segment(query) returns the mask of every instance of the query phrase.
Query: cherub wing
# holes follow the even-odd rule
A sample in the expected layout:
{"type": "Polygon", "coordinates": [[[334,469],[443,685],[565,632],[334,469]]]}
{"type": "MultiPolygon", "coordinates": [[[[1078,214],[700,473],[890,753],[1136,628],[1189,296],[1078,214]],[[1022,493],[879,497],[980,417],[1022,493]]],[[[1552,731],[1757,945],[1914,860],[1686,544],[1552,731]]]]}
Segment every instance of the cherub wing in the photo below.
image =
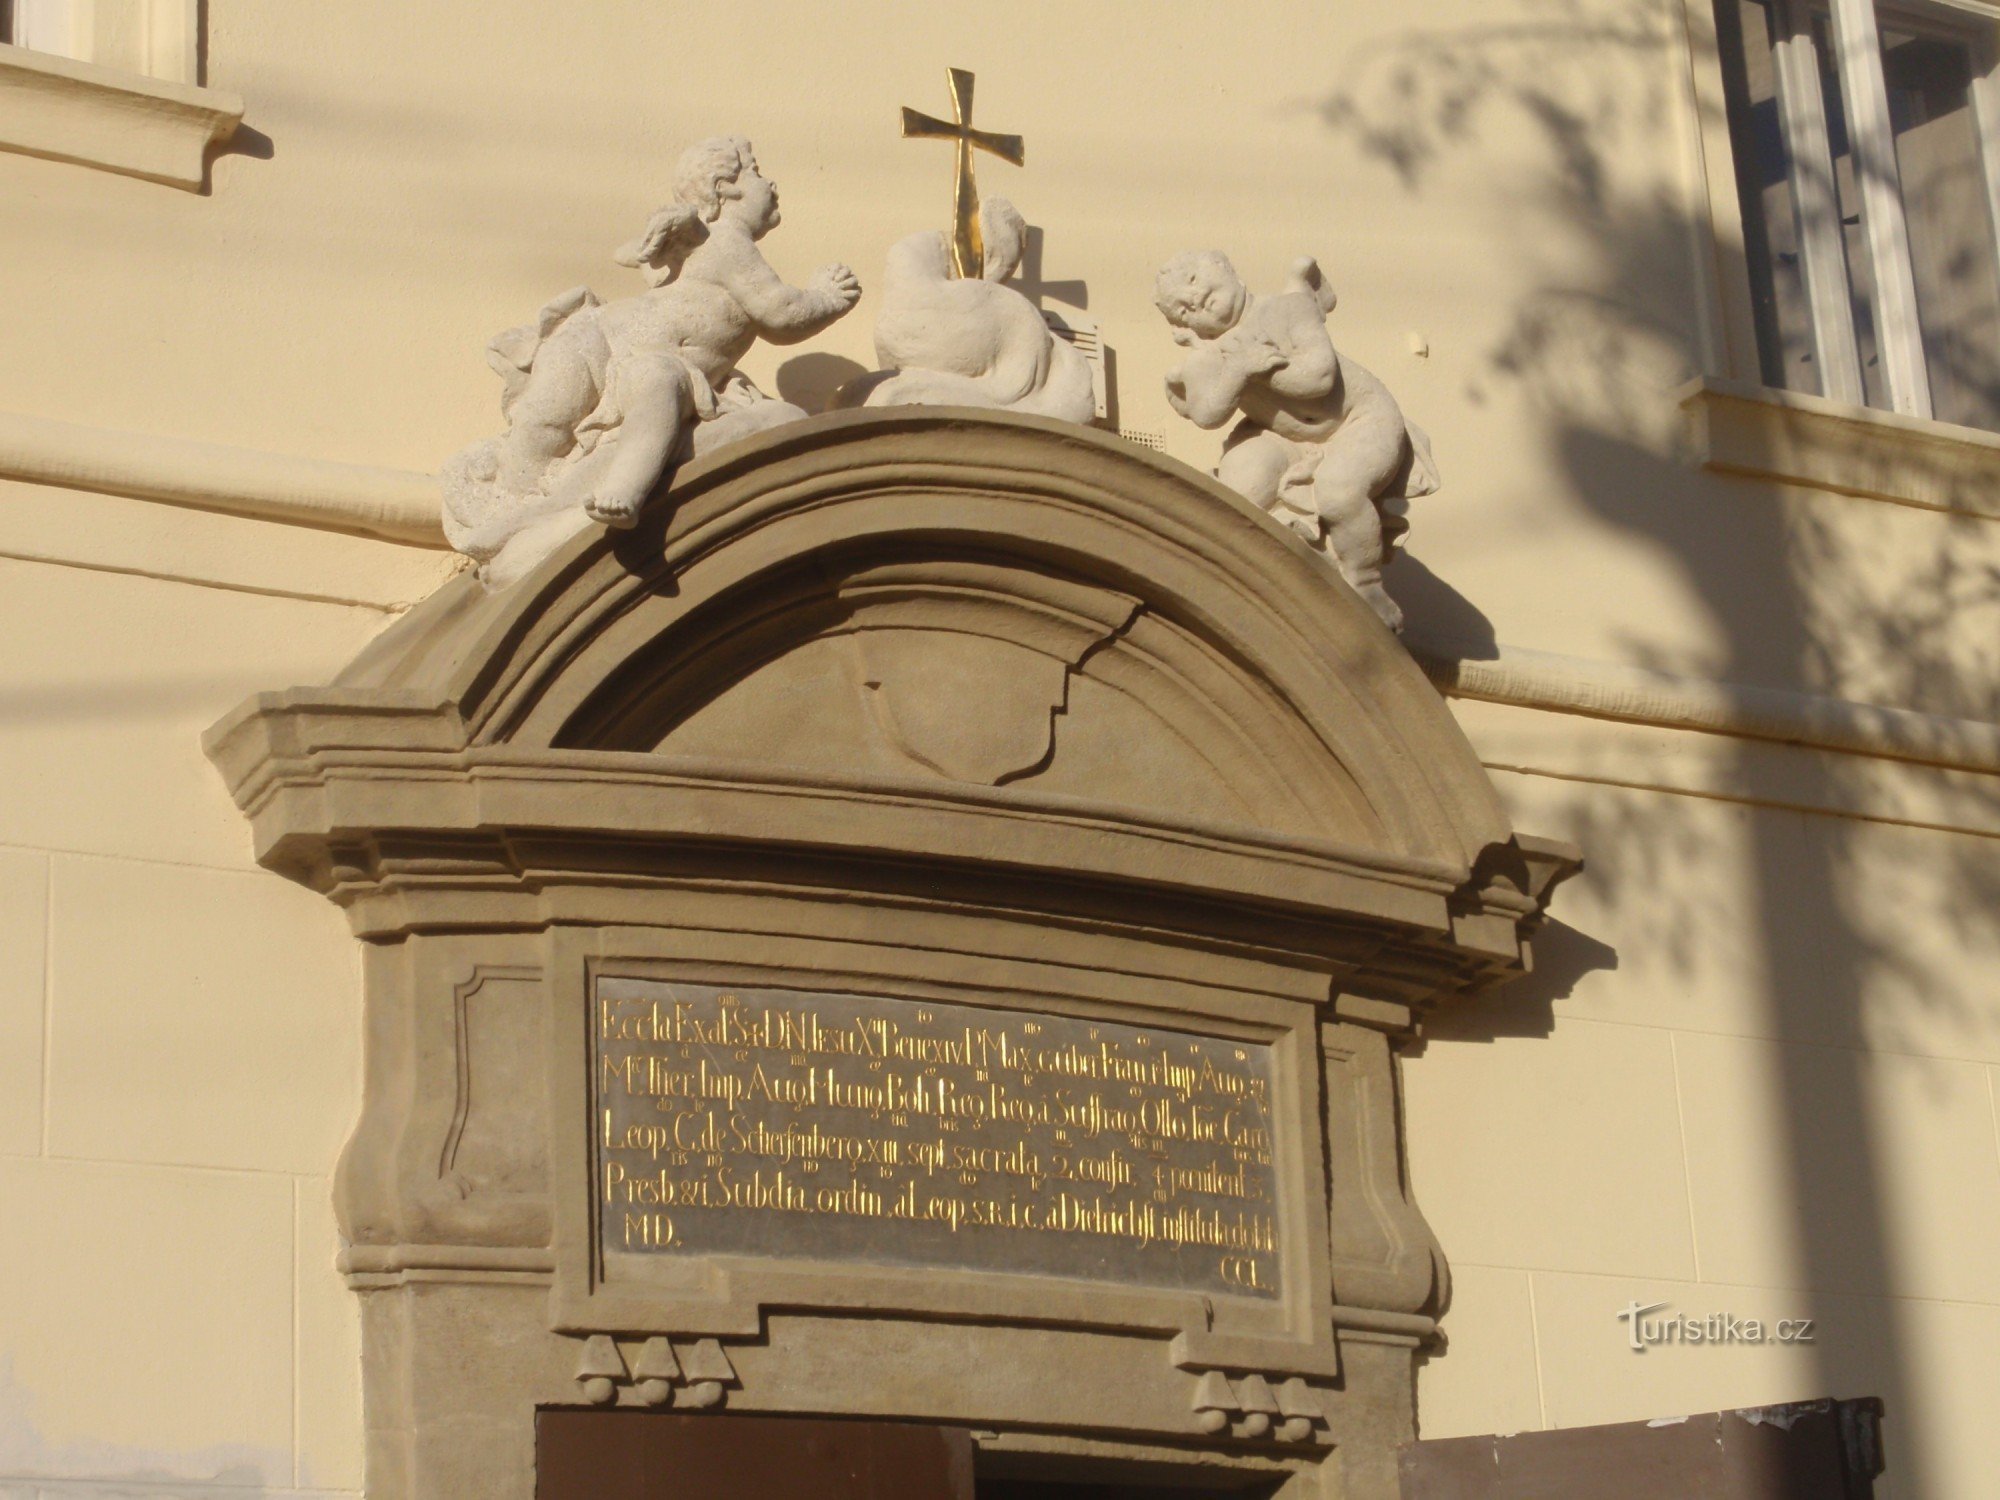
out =
{"type": "Polygon", "coordinates": [[[639,268],[653,286],[665,285],[676,277],[687,255],[706,238],[707,230],[696,205],[676,202],[654,213],[640,236],[613,252],[618,264],[639,268]]]}
{"type": "Polygon", "coordinates": [[[1401,487],[1392,491],[1408,498],[1416,498],[1436,493],[1442,485],[1428,435],[1413,423],[1406,423],[1410,447],[1410,458],[1401,487]]]}
{"type": "Polygon", "coordinates": [[[1299,259],[1293,265],[1287,291],[1302,291],[1312,295],[1324,314],[1330,313],[1337,304],[1337,295],[1327,282],[1315,258],[1307,256],[1299,259]]]}
{"type": "Polygon", "coordinates": [[[502,412],[506,414],[526,382],[537,354],[550,335],[574,314],[599,305],[599,299],[586,287],[579,286],[563,293],[540,310],[535,321],[503,332],[492,339],[487,346],[487,364],[503,378],[502,412]]]}

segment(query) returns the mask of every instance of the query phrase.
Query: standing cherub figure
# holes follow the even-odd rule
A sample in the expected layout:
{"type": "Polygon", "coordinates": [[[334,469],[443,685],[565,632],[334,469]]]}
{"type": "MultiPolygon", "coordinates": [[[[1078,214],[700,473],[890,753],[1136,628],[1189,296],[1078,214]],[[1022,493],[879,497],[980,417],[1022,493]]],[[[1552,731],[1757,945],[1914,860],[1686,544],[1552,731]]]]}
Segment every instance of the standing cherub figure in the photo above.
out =
{"type": "Polygon", "coordinates": [[[1402,612],[1381,586],[1381,572],[1406,525],[1406,499],[1435,492],[1439,481],[1426,436],[1406,420],[1393,397],[1374,375],[1334,349],[1325,322],[1336,300],[1312,257],[1299,260],[1283,293],[1253,297],[1224,254],[1209,251],[1182,253],[1161,270],[1155,300],[1189,355],[1166,379],[1168,399],[1176,411],[1206,430],[1220,427],[1240,409],[1242,418],[1226,438],[1217,478],[1289,526],[1335,561],[1343,575],[1392,629],[1401,629],[1402,612]]]}
{"type": "Polygon", "coordinates": [[[808,415],[795,405],[767,397],[734,367],[759,336],[778,344],[796,343],[831,324],[856,304],[861,288],[845,265],[827,265],[802,290],[783,283],[756,244],[780,222],[777,189],[762,176],[747,139],[718,136],[687,150],[675,171],[674,198],[615,259],[644,273],[652,290],[605,304],[581,286],[549,303],[535,323],[503,333],[489,344],[488,361],[502,377],[507,432],[458,454],[444,469],[445,531],[454,548],[478,560],[489,585],[517,577],[588,521],[630,528],[672,465],[745,435],[808,415]]]}

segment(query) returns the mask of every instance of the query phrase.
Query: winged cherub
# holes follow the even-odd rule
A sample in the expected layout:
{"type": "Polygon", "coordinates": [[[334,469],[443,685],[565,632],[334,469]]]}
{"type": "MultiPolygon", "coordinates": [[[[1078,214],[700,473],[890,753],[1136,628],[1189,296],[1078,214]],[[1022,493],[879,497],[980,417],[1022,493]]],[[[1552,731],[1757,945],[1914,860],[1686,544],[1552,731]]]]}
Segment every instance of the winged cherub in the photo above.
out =
{"type": "Polygon", "coordinates": [[[489,362],[502,377],[506,432],[459,453],[444,469],[445,529],[452,546],[480,561],[489,584],[516,577],[587,520],[629,528],[671,465],[755,431],[806,417],[801,408],[766,396],[734,367],[758,337],[783,345],[804,340],[846,314],[861,294],[855,276],[843,265],[824,266],[803,289],[784,284],[756,243],[780,222],[777,188],[761,174],[748,139],[718,136],[685,152],[675,172],[674,197],[615,258],[646,276],[650,290],[604,304],[586,288],[575,288],[544,307],[536,322],[501,334],[488,347],[489,362]]]}
{"type": "Polygon", "coordinates": [[[1158,275],[1155,300],[1188,355],[1166,379],[1168,400],[1177,412],[1205,429],[1219,428],[1240,410],[1242,416],[1226,439],[1217,477],[1330,556],[1350,583],[1393,630],[1401,628],[1401,610],[1381,587],[1381,572],[1398,537],[1407,529],[1406,500],[1438,489],[1437,473],[1426,436],[1406,419],[1381,380],[1334,348],[1325,326],[1336,297],[1311,257],[1296,261],[1284,292],[1253,297],[1224,254],[1207,250],[1176,256],[1158,275]]]}

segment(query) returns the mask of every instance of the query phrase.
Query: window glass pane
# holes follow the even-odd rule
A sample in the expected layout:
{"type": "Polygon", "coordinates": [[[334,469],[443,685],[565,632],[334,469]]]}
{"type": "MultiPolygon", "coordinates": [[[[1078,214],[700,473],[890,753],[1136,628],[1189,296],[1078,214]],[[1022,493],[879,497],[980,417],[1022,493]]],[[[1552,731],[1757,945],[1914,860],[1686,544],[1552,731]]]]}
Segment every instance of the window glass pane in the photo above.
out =
{"type": "Polygon", "coordinates": [[[1832,161],[1834,195],[1846,261],[1855,337],[1866,405],[1887,410],[1893,407],[1877,338],[1876,302],[1856,162],[1848,130],[1848,109],[1841,89],[1829,11],[1815,6],[1810,15],[1810,32],[1815,60],[1818,64],[1832,161]]]}
{"type": "Polygon", "coordinates": [[[1777,90],[1774,4],[1769,0],[1718,0],[1718,32],[1755,318],[1762,379],[1767,385],[1821,395],[1822,391],[1799,252],[1797,212],[1789,174],[1777,90]]]}
{"type": "Polygon", "coordinates": [[[92,14],[80,0],[5,0],[6,42],[33,50],[83,61],[91,61],[92,14]]]}
{"type": "Polygon", "coordinates": [[[2000,263],[1972,93],[1973,62],[1968,45],[1954,38],[1916,33],[1888,22],[1882,25],[1883,59],[1934,413],[1941,420],[1985,427],[2000,427],[2000,263]]]}

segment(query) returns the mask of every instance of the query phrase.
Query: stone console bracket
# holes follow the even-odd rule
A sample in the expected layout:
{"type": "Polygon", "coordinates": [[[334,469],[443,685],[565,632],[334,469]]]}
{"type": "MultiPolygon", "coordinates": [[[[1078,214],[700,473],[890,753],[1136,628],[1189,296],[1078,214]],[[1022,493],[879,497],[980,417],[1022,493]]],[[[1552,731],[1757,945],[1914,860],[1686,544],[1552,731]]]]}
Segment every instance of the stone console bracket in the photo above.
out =
{"type": "Polygon", "coordinates": [[[729,1387],[741,1384],[721,1344],[712,1337],[682,1342],[677,1356],[674,1341],[658,1334],[643,1339],[629,1359],[613,1336],[598,1333],[585,1339],[577,1364],[576,1378],[583,1400],[595,1405],[613,1405],[628,1393],[636,1403],[655,1408],[670,1406],[682,1410],[706,1410],[721,1407],[729,1387]]]}

